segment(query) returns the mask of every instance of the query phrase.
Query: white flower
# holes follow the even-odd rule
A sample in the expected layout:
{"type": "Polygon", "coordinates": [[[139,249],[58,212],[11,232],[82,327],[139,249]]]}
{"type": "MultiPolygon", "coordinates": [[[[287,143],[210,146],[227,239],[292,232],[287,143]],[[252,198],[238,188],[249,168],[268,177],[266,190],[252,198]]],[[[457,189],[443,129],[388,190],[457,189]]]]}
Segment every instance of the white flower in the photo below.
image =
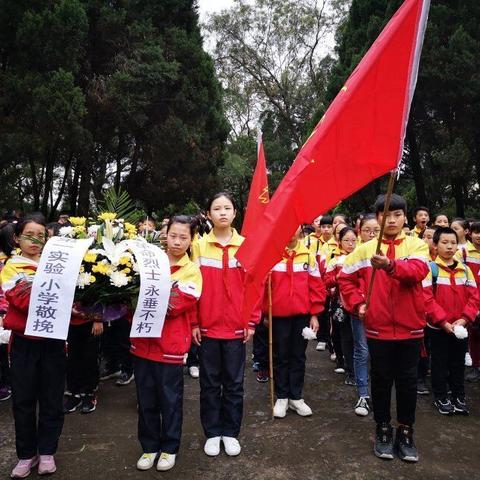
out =
{"type": "Polygon", "coordinates": [[[100,225],[90,225],[88,228],[87,233],[88,231],[88,236],[92,237],[96,237],[97,236],[97,232],[100,227],[100,225]]]}
{"type": "Polygon", "coordinates": [[[90,285],[91,282],[90,281],[91,274],[86,272],[82,272],[84,273],[80,273],[77,280],[77,284],[78,288],[82,289],[86,286],[90,285]]]}
{"type": "Polygon", "coordinates": [[[114,271],[109,275],[110,277],[110,283],[117,287],[122,287],[127,285],[128,283],[128,279],[127,275],[122,272],[114,271]]]}
{"type": "Polygon", "coordinates": [[[140,273],[140,268],[137,262],[136,262],[132,260],[132,265],[133,271],[137,273],[137,274],[140,273]]]}
{"type": "Polygon", "coordinates": [[[73,237],[74,233],[74,228],[71,226],[64,226],[66,227],[61,227],[59,231],[60,236],[67,237],[73,237]]]}

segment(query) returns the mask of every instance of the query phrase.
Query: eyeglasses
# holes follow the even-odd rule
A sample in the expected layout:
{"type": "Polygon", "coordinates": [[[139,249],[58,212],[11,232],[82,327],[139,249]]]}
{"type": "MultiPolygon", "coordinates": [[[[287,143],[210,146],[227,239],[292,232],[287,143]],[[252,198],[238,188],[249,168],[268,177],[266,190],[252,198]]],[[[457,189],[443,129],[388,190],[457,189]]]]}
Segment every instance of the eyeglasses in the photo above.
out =
{"type": "Polygon", "coordinates": [[[372,234],[377,235],[380,233],[380,229],[370,230],[372,229],[361,229],[361,232],[370,235],[372,234]]]}

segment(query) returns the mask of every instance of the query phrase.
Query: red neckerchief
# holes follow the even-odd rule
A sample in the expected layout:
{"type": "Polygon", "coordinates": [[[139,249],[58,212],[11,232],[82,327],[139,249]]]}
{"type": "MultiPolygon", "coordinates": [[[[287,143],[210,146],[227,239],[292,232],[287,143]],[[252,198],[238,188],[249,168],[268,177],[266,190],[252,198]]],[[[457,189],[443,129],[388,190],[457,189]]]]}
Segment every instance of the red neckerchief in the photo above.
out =
{"type": "Polygon", "coordinates": [[[224,286],[226,291],[229,298],[231,297],[230,289],[228,280],[229,270],[229,254],[228,249],[234,245],[226,245],[224,246],[219,243],[214,243],[214,245],[222,250],[222,274],[224,286]]]}
{"type": "Polygon", "coordinates": [[[397,239],[393,240],[387,240],[383,238],[382,239],[382,243],[388,245],[388,249],[386,255],[390,260],[395,260],[395,246],[399,245],[403,242],[404,238],[397,239]]]}
{"type": "Polygon", "coordinates": [[[295,250],[290,251],[290,252],[286,249],[283,254],[283,258],[286,259],[286,271],[290,281],[290,297],[292,296],[293,292],[293,275],[294,271],[293,269],[294,259],[297,253],[295,250]]]}

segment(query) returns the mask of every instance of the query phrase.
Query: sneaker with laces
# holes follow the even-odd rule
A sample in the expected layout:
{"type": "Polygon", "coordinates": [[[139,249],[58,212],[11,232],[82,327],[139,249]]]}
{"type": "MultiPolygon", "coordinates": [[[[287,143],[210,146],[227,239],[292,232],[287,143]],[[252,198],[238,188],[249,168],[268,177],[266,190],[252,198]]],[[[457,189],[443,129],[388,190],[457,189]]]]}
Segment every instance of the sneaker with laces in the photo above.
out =
{"type": "Polygon", "coordinates": [[[400,459],[404,461],[413,462],[418,462],[418,452],[413,439],[413,428],[409,426],[402,425],[397,428],[395,443],[395,451],[400,459]]]}
{"type": "Polygon", "coordinates": [[[163,452],[160,455],[158,462],[156,467],[157,471],[166,471],[171,469],[174,467],[176,458],[176,454],[171,454],[163,452]]]}
{"type": "Polygon", "coordinates": [[[254,361],[252,365],[252,370],[253,372],[257,372],[260,371],[260,363],[255,361],[254,361]]]}
{"type": "Polygon", "coordinates": [[[195,378],[199,378],[199,367],[197,366],[192,366],[188,368],[188,372],[190,376],[191,377],[197,379],[195,378]]]}
{"type": "Polygon", "coordinates": [[[429,395],[430,392],[426,383],[426,382],[425,378],[420,378],[418,379],[417,380],[417,394],[420,395],[429,395]]]}
{"type": "Polygon", "coordinates": [[[212,437],[207,439],[204,446],[204,453],[209,456],[218,456],[220,452],[220,443],[221,437],[219,436],[215,436],[217,437],[212,437]]]}
{"type": "Polygon", "coordinates": [[[343,374],[345,373],[345,369],[343,367],[339,366],[337,366],[334,370],[335,373],[339,374],[343,374]]]}
{"type": "Polygon", "coordinates": [[[26,478],[30,473],[32,468],[33,468],[37,465],[39,460],[38,455],[29,459],[23,459],[19,460],[17,464],[11,472],[11,478],[26,478]]]}
{"type": "Polygon", "coordinates": [[[465,377],[465,381],[471,382],[475,382],[480,381],[480,368],[478,368],[474,367],[465,377]]]}
{"type": "Polygon", "coordinates": [[[39,458],[38,474],[41,475],[46,475],[55,473],[56,469],[56,467],[55,460],[53,455],[40,455],[39,458]]]}
{"type": "Polygon", "coordinates": [[[222,440],[224,445],[225,451],[225,453],[229,456],[236,456],[240,454],[241,452],[241,447],[237,439],[233,437],[223,436],[222,435],[222,440]]]}
{"type": "Polygon", "coordinates": [[[115,385],[120,386],[124,386],[130,384],[134,378],[134,374],[132,373],[122,372],[120,376],[118,378],[115,383],[115,385]]]}
{"type": "Polygon", "coordinates": [[[95,411],[97,403],[97,399],[96,395],[92,393],[93,394],[87,394],[83,397],[82,402],[82,404],[80,408],[80,412],[83,414],[91,413],[91,412],[95,411]]]}
{"type": "Polygon", "coordinates": [[[284,418],[286,415],[288,408],[288,399],[277,399],[274,406],[273,413],[275,418],[284,418]]]}
{"type": "Polygon", "coordinates": [[[345,385],[352,386],[356,386],[356,380],[353,374],[349,373],[347,373],[344,381],[345,385]]]}
{"type": "Polygon", "coordinates": [[[143,453],[142,455],[137,462],[136,466],[138,470],[147,470],[153,467],[156,457],[158,452],[155,452],[151,453],[143,453]]]}
{"type": "Polygon", "coordinates": [[[10,387],[6,386],[2,386],[1,388],[0,386],[0,402],[8,400],[11,396],[11,391],[10,387]]]}
{"type": "Polygon", "coordinates": [[[298,415],[303,416],[308,416],[312,415],[312,411],[310,407],[307,405],[303,399],[296,400],[292,400],[290,399],[288,403],[289,403],[289,408],[297,412],[298,415]]]}
{"type": "Polygon", "coordinates": [[[465,415],[469,415],[469,410],[465,400],[465,397],[456,397],[455,399],[454,397],[452,403],[454,408],[454,412],[460,414],[465,415]]]}
{"type": "Polygon", "coordinates": [[[325,342],[319,341],[321,342],[318,342],[316,347],[316,351],[325,351],[326,349],[326,342],[325,342]]]}
{"type": "Polygon", "coordinates": [[[369,414],[370,410],[369,401],[369,397],[359,397],[359,398],[355,407],[354,411],[356,415],[361,416],[366,416],[369,414]]]}
{"type": "Polygon", "coordinates": [[[68,396],[64,403],[64,413],[66,414],[71,413],[77,410],[77,409],[82,403],[82,399],[80,395],[77,394],[75,395],[68,396]]]}
{"type": "Polygon", "coordinates": [[[257,372],[256,379],[257,381],[261,383],[265,383],[269,381],[269,372],[266,370],[260,370],[257,372]]]}
{"type": "Polygon", "coordinates": [[[100,373],[99,380],[103,381],[114,378],[119,378],[122,374],[121,370],[117,369],[105,369],[100,373]]]}
{"type": "Polygon", "coordinates": [[[452,415],[454,412],[454,407],[451,402],[449,398],[446,398],[442,399],[436,399],[433,403],[433,405],[437,408],[438,412],[444,415],[452,415]]]}
{"type": "Polygon", "coordinates": [[[383,459],[390,460],[394,458],[393,431],[393,429],[390,423],[379,423],[376,427],[376,432],[374,446],[374,454],[379,458],[383,459]]]}

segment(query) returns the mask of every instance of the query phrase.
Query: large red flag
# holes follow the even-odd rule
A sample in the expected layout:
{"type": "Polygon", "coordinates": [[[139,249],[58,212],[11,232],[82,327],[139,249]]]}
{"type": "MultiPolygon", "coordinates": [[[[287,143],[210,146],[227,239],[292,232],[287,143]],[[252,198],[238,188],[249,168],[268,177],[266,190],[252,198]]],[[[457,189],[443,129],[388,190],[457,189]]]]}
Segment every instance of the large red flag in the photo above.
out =
{"type": "Polygon", "coordinates": [[[257,162],[252,181],[248,198],[246,211],[241,233],[243,236],[248,237],[258,224],[264,212],[269,201],[269,195],[266,162],[261,132],[259,132],[257,144],[257,162]]]}
{"type": "Polygon", "coordinates": [[[414,91],[430,0],[405,0],[351,75],[303,147],[279,186],[254,232],[246,239],[236,256],[247,271],[244,301],[244,316],[248,318],[259,297],[265,276],[281,257],[286,245],[298,226],[303,223],[308,223],[373,180],[396,168],[402,155],[406,124],[414,91]]]}

